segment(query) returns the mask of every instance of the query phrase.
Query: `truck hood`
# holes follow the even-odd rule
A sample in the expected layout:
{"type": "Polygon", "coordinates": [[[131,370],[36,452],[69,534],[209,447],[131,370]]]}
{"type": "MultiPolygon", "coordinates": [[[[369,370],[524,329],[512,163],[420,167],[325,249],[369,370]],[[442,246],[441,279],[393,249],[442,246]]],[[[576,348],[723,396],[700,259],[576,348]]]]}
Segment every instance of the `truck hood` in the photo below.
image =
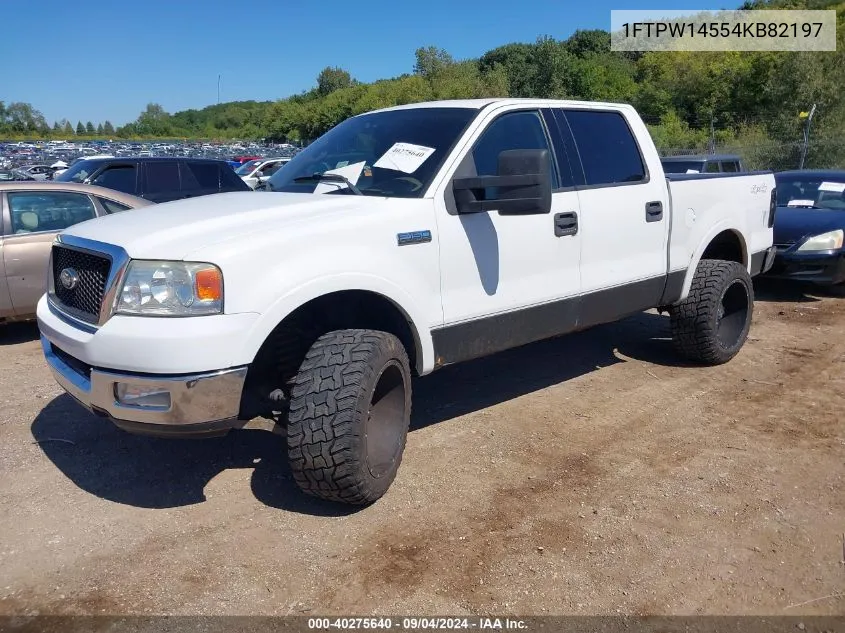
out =
{"type": "Polygon", "coordinates": [[[367,196],[256,192],[236,192],[211,195],[154,205],[115,214],[78,224],[66,230],[66,234],[120,246],[133,258],[180,260],[193,251],[235,238],[248,241],[250,234],[275,232],[300,222],[326,222],[326,216],[382,207],[389,202],[385,199],[367,196]]]}

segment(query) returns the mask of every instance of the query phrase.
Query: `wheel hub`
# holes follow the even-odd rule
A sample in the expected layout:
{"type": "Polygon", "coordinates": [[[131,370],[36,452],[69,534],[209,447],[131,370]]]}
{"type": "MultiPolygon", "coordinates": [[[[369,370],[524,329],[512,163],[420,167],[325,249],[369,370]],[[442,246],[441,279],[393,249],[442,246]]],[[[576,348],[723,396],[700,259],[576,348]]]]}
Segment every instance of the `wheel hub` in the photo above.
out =
{"type": "Polygon", "coordinates": [[[384,368],[377,381],[371,397],[365,431],[367,460],[368,467],[373,477],[380,477],[392,471],[393,467],[403,448],[404,426],[407,387],[399,364],[394,362],[384,368]]]}

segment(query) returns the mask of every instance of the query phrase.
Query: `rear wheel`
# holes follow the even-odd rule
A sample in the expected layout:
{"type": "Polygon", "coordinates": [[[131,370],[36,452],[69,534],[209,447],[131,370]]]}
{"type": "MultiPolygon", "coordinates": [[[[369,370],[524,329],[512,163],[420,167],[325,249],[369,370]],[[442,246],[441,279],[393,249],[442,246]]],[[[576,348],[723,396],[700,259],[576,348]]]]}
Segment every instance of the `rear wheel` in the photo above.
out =
{"type": "Polygon", "coordinates": [[[689,359],[706,364],[715,365],[727,362],[737,354],[747,339],[753,312],[753,286],[747,270],[740,263],[718,260],[702,260],[697,267],[688,296],[685,300],[673,306],[670,311],[672,338],[677,351],[689,359]]]}
{"type": "Polygon", "coordinates": [[[291,395],[287,435],[289,459],[294,478],[304,492],[324,499],[354,504],[368,504],[380,498],[389,488],[399,468],[409,425],[411,405],[411,385],[409,364],[406,352],[398,338],[388,333],[369,330],[339,330],[321,336],[310,348],[295,379],[291,395]]]}

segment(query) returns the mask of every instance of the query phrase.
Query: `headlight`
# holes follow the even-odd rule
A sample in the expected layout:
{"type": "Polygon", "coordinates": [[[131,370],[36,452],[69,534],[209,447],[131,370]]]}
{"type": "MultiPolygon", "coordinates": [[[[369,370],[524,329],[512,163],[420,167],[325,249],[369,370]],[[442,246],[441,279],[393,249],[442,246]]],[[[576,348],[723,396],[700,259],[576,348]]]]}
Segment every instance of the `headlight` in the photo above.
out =
{"type": "Polygon", "coordinates": [[[120,314],[166,316],[190,316],[216,314],[222,313],[223,299],[223,281],[221,271],[215,265],[199,263],[136,260],[131,262],[125,275],[121,291],[116,300],[115,313],[120,314]]]}
{"type": "Polygon", "coordinates": [[[797,252],[837,250],[843,246],[843,237],[845,233],[842,229],[837,229],[826,233],[809,238],[797,249],[797,252]]]}

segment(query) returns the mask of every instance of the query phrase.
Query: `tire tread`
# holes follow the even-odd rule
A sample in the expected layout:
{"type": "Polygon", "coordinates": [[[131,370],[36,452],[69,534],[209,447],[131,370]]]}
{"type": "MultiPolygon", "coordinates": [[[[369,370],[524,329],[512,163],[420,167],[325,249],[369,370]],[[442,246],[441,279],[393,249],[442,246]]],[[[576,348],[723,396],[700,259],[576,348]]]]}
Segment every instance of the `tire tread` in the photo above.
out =
{"type": "Polygon", "coordinates": [[[735,355],[744,343],[753,312],[753,286],[746,270],[741,264],[730,261],[706,259],[699,263],[693,278],[688,297],[671,308],[670,313],[671,331],[674,347],[683,356],[691,360],[709,365],[715,365],[725,363],[735,355]],[[749,308],[748,323],[737,347],[727,351],[718,344],[715,315],[725,289],[734,279],[744,279],[749,291],[749,308]]]}
{"type": "MultiPolygon", "coordinates": [[[[362,476],[361,437],[363,426],[360,422],[368,413],[369,399],[361,397],[362,390],[373,383],[382,368],[373,366],[372,360],[383,350],[400,359],[406,376],[410,375],[407,355],[398,338],[386,332],[357,329],[332,331],[318,338],[308,351],[294,380],[288,415],[288,454],[291,470],[297,484],[306,493],[323,499],[353,504],[369,504],[381,496],[392,481],[392,476],[374,486],[372,479],[362,476]]],[[[401,460],[401,452],[396,467],[401,460]]]]}

